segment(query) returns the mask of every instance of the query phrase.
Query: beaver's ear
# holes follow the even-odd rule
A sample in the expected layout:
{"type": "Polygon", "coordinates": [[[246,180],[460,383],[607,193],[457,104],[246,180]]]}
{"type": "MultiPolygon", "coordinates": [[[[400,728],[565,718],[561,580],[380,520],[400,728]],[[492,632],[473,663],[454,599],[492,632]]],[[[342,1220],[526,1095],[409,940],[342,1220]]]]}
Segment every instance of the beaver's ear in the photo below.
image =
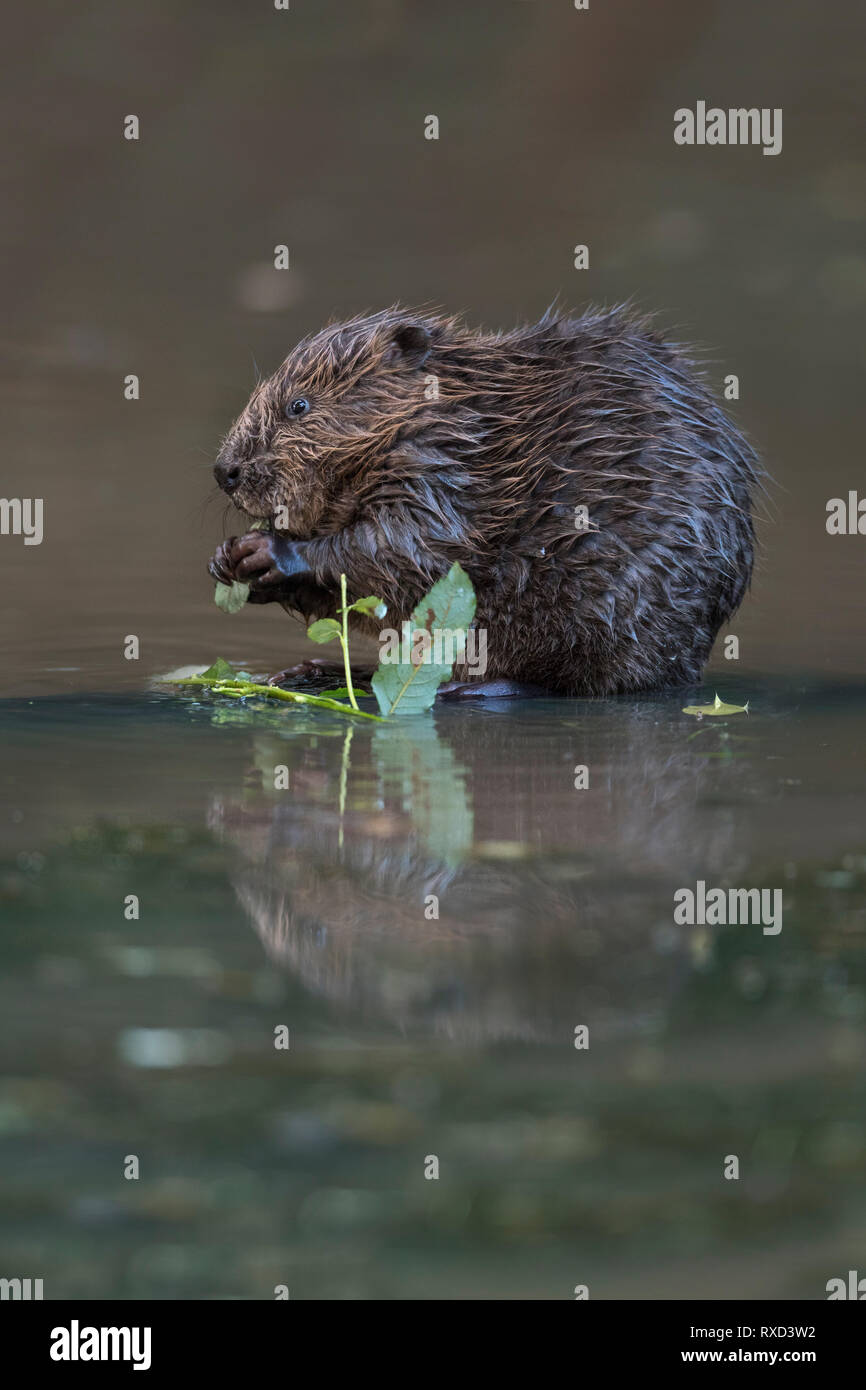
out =
{"type": "Polygon", "coordinates": [[[407,321],[398,325],[394,330],[392,340],[396,349],[405,362],[412,367],[420,367],[428,356],[431,348],[431,336],[427,328],[421,323],[407,321]]]}

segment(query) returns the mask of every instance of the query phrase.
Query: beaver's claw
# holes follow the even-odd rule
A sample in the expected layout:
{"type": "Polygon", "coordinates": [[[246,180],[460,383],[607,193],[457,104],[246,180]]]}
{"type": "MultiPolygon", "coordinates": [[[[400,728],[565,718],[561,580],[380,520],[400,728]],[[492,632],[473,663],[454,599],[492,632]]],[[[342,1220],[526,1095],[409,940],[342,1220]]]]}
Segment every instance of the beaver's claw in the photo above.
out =
{"type": "Polygon", "coordinates": [[[237,538],[231,537],[218,548],[208,563],[208,573],[218,582],[229,585],[234,582],[234,574],[231,561],[231,549],[237,538]]]}

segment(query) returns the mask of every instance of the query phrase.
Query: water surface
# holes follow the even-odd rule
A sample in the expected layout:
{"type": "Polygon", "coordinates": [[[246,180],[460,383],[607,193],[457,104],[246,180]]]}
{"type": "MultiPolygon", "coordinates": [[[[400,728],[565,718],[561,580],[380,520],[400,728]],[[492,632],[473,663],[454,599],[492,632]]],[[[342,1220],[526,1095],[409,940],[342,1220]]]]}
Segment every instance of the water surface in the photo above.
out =
{"type": "Polygon", "coordinates": [[[716,722],[683,716],[680,695],[613,701],[501,702],[379,728],[282,708],[257,710],[164,694],[5,701],[0,709],[10,849],[2,868],[0,1153],[4,1263],[44,1277],[47,1297],[268,1298],[284,1283],[294,1298],[569,1297],[580,1282],[596,1297],[822,1297],[826,1279],[857,1265],[866,1218],[863,1191],[866,860],[861,685],[807,680],[728,686],[751,713],[716,722]],[[782,888],[783,928],[676,926],[672,895],[702,878],[709,885],[782,888]],[[729,1154],[740,1157],[740,1181],[722,1178],[729,1154]],[[128,1155],[139,1157],[139,1181],[122,1177],[128,1155]],[[127,895],[139,897],[139,920],[125,919],[127,895]],[[576,766],[588,767],[589,788],[574,789],[576,766]],[[589,1026],[589,1049],[574,1048],[578,1026],[589,1026]],[[289,1028],[289,1050],[273,1046],[278,1027],[289,1028]],[[439,1180],[424,1179],[430,1155],[439,1158],[439,1180]],[[276,769],[287,768],[289,788],[275,789],[276,769]]]}

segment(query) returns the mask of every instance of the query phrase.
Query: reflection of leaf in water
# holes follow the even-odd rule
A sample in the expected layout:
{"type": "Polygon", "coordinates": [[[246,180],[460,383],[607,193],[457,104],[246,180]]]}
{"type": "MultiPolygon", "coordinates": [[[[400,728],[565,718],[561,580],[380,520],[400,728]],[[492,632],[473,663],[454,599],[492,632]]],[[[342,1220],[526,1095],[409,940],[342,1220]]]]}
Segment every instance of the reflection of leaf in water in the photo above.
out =
{"type": "Polygon", "coordinates": [[[344,844],[344,819],[346,807],[346,798],[350,765],[350,754],[352,738],[355,731],[355,727],[350,725],[346,730],[341,760],[339,803],[339,847],[342,851],[344,844]]]}
{"type": "Polygon", "coordinates": [[[248,711],[234,706],[217,706],[210,711],[210,721],[212,725],[225,725],[246,726],[249,721],[248,711]]]}
{"type": "Polygon", "coordinates": [[[420,838],[431,855],[447,863],[460,862],[472,846],[474,827],[473,813],[465,785],[465,770],[457,761],[452,750],[440,737],[434,723],[420,721],[409,726],[390,724],[376,728],[371,743],[371,749],[384,795],[400,795],[403,810],[410,816],[420,838]]]}
{"type": "Polygon", "coordinates": [[[696,750],[696,756],[701,758],[722,760],[726,762],[737,759],[748,759],[750,755],[746,753],[736,753],[726,747],[722,750],[713,752],[709,751],[696,750]]]}
{"type": "Polygon", "coordinates": [[[318,738],[339,737],[343,746],[339,756],[333,746],[322,758],[315,757],[315,743],[303,729],[300,737],[260,734],[253,741],[253,759],[264,791],[279,798],[286,793],[274,791],[274,769],[277,764],[288,765],[291,786],[295,787],[294,773],[303,768],[318,773],[318,782],[307,781],[301,794],[311,816],[315,807],[327,807],[340,815],[341,823],[347,811],[381,812],[383,801],[398,802],[401,812],[410,819],[415,833],[431,857],[448,864],[461,863],[473,845],[474,821],[463,769],[449,745],[440,737],[433,721],[377,725],[369,742],[358,725],[354,744],[344,737],[349,730],[315,727],[318,738]]]}

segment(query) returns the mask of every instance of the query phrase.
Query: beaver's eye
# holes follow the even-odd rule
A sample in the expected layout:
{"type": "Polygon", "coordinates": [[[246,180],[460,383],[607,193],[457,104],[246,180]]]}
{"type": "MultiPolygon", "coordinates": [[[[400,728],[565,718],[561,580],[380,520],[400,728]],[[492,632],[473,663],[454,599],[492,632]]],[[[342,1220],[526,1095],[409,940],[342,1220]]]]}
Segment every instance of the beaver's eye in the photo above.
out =
{"type": "Polygon", "coordinates": [[[310,408],[310,402],[305,398],[297,398],[287,407],[285,412],[287,416],[300,416],[306,414],[310,408]]]}

